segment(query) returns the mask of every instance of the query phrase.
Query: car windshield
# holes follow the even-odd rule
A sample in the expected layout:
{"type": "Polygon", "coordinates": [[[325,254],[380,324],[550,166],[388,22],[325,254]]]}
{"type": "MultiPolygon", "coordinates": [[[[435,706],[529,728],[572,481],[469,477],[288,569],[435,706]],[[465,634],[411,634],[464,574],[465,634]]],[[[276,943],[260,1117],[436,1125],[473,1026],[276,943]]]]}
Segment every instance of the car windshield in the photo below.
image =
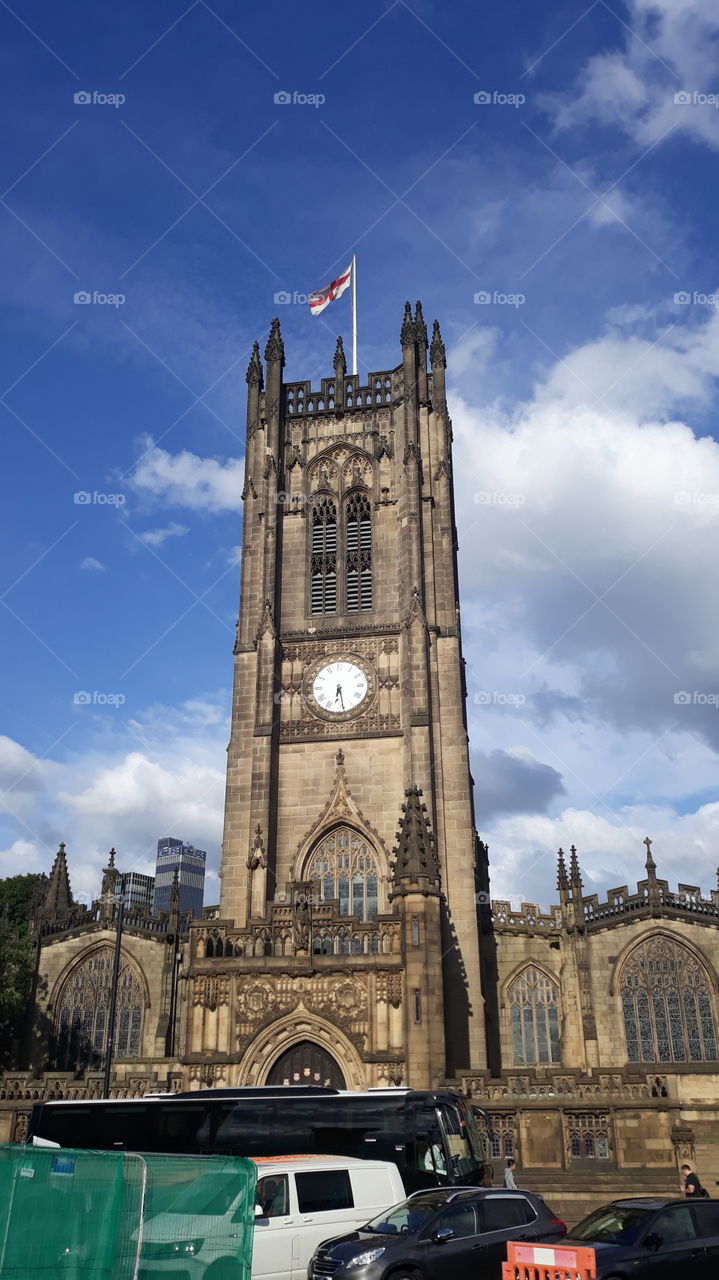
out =
{"type": "Polygon", "coordinates": [[[226,1214],[237,1197],[240,1189],[234,1179],[227,1176],[226,1172],[206,1173],[186,1185],[167,1207],[166,1212],[177,1214],[187,1214],[203,1216],[222,1216],[226,1214]]]}
{"type": "Polygon", "coordinates": [[[429,1219],[446,1204],[446,1195],[439,1194],[435,1191],[414,1196],[367,1223],[364,1229],[381,1234],[413,1233],[421,1229],[429,1219]]]}
{"type": "Polygon", "coordinates": [[[591,1214],[570,1231],[571,1240],[576,1240],[633,1246],[652,1215],[652,1210],[638,1206],[629,1206],[613,1205],[597,1210],[591,1214]]]}

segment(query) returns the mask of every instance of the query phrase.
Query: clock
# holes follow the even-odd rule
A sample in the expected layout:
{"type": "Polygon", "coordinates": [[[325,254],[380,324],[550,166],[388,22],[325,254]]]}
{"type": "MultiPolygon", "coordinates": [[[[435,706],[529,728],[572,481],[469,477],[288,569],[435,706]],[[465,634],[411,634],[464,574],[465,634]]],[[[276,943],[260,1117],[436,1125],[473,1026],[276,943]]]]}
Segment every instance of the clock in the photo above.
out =
{"type": "Polygon", "coordinates": [[[338,659],[321,666],[314,676],[311,686],[312,697],[323,713],[332,716],[345,716],[349,713],[356,711],[367,698],[370,688],[367,673],[355,662],[348,659],[338,659]]]}

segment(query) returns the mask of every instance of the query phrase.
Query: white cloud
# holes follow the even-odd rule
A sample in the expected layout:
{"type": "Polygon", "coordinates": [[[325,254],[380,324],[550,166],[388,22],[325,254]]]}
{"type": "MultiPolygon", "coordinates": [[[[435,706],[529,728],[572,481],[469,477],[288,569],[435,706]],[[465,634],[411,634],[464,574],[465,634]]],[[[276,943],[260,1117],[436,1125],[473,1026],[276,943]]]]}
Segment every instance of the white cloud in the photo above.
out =
{"type": "Polygon", "coordinates": [[[621,130],[648,148],[670,131],[687,135],[716,149],[719,144],[716,106],[694,95],[717,95],[716,75],[719,16],[715,0],[628,0],[628,20],[619,30],[621,46],[617,51],[592,55],[583,66],[575,84],[567,93],[544,95],[543,101],[560,130],[569,130],[592,120],[621,130]],[[684,94],[689,98],[675,101],[675,94],[684,94]]]}
{"type": "Polygon", "coordinates": [[[49,870],[59,841],[66,841],[73,892],[89,901],[98,894],[102,869],[111,845],[117,849],[120,868],[152,873],[156,842],[161,835],[175,834],[207,850],[210,875],[206,903],[216,899],[218,857],[221,834],[228,699],[192,700],[178,708],[153,706],[142,716],[106,731],[97,742],[88,741],[80,752],[61,762],[38,761],[18,743],[0,737],[0,768],[3,782],[9,789],[2,830],[20,829],[0,858],[0,874],[17,874],[22,870],[49,870]],[[21,794],[29,779],[35,779],[35,793],[21,794]]]}
{"type": "Polygon", "coordinates": [[[106,566],[101,562],[92,556],[88,556],[81,561],[80,568],[83,570],[94,572],[103,572],[106,570],[106,566]]]}
{"type": "Polygon", "coordinates": [[[142,445],[144,450],[131,477],[130,483],[137,493],[158,499],[168,505],[196,511],[219,512],[240,510],[244,462],[236,458],[221,460],[214,458],[203,458],[187,450],[174,455],[156,445],[150,438],[143,438],[142,445]]]}
{"type": "Polygon", "coordinates": [[[176,522],[172,522],[167,526],[148,530],[138,535],[141,541],[151,547],[160,547],[168,538],[184,536],[188,532],[188,528],[176,522]]]}
{"type": "Polygon", "coordinates": [[[713,581],[719,523],[719,443],[680,421],[662,421],[680,403],[705,409],[716,396],[718,319],[712,311],[652,343],[629,332],[621,341],[614,331],[570,353],[548,372],[527,404],[476,406],[465,395],[452,397],[465,647],[479,812],[497,815],[482,826],[491,846],[494,885],[507,893],[523,878],[523,894],[532,900],[553,901],[553,855],[559,843],[585,849],[592,878],[605,886],[641,875],[642,838],[647,832],[672,849],[678,876],[707,884],[719,859],[719,807],[714,805],[719,747],[719,601],[707,585],[713,581]],[[533,796],[523,794],[522,761],[529,759],[553,773],[531,773],[533,796]]]}

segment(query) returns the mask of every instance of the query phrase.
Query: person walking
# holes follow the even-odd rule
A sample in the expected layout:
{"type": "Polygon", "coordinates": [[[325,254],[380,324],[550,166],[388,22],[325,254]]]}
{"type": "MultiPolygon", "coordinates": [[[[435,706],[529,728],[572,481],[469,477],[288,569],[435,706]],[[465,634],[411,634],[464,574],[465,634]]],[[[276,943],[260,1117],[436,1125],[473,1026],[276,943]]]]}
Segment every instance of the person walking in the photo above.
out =
{"type": "Polygon", "coordinates": [[[685,1198],[699,1199],[700,1198],[710,1198],[708,1192],[702,1185],[697,1174],[692,1170],[690,1165],[685,1164],[681,1166],[681,1170],[684,1180],[682,1188],[685,1198]]]}
{"type": "Polygon", "coordinates": [[[506,1165],[504,1173],[504,1188],[512,1190],[517,1190],[518,1188],[514,1172],[516,1165],[514,1158],[508,1157],[506,1160],[506,1165]]]}

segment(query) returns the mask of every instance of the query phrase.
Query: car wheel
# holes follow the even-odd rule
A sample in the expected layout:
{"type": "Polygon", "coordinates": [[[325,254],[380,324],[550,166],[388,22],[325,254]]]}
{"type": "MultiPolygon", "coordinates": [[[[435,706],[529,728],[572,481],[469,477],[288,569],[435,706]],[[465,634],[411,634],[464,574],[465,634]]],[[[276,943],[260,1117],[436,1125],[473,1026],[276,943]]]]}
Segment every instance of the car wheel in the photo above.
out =
{"type": "Polygon", "coordinates": [[[423,1276],[420,1271],[408,1266],[398,1268],[388,1274],[384,1280],[423,1280],[423,1276]]]}
{"type": "Polygon", "coordinates": [[[224,1259],[218,1259],[211,1264],[204,1273],[204,1280],[245,1280],[245,1273],[243,1267],[233,1258],[229,1257],[224,1259]]]}

